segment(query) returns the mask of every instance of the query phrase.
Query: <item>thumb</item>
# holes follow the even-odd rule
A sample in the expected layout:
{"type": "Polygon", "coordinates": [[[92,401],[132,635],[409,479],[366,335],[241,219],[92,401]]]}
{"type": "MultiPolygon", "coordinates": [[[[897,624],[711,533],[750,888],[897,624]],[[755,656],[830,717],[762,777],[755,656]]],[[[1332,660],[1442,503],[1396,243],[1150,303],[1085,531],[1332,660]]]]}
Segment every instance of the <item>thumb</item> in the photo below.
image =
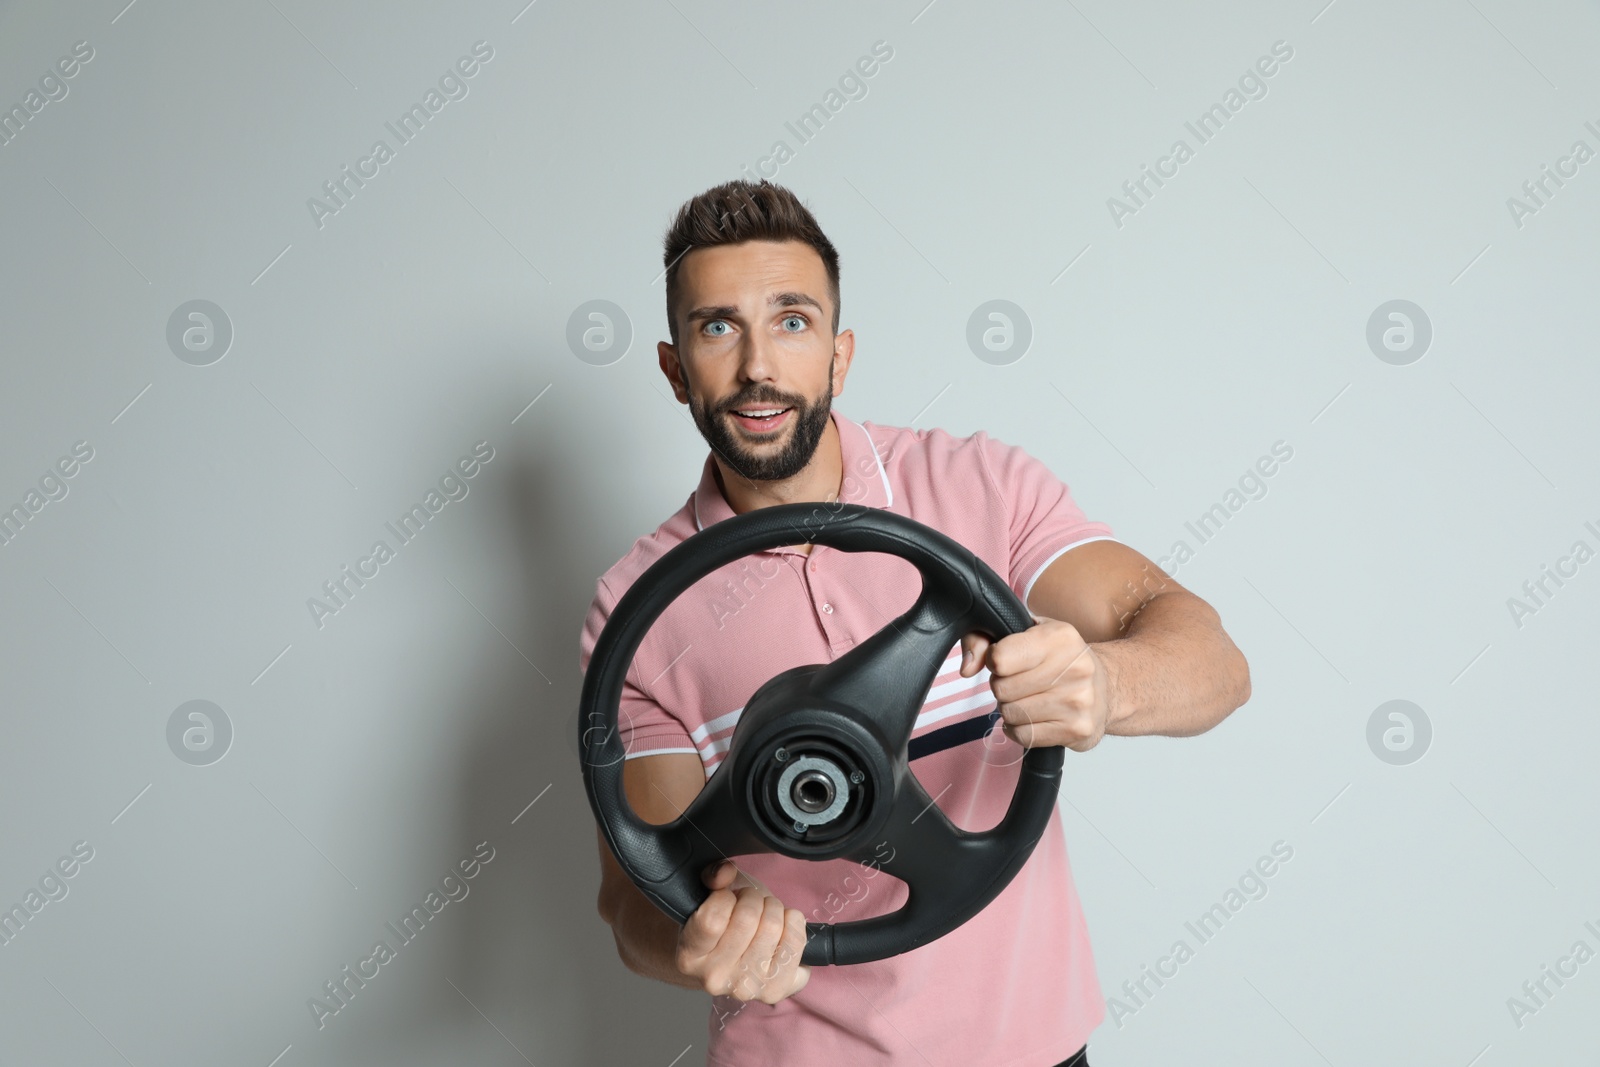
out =
{"type": "Polygon", "coordinates": [[[735,866],[730,860],[722,860],[705,868],[702,873],[702,880],[710,888],[714,890],[727,887],[732,882],[735,866]]]}
{"type": "Polygon", "coordinates": [[[972,677],[983,667],[990,641],[984,634],[973,632],[963,636],[961,643],[963,651],[959,673],[961,677],[972,677]]]}

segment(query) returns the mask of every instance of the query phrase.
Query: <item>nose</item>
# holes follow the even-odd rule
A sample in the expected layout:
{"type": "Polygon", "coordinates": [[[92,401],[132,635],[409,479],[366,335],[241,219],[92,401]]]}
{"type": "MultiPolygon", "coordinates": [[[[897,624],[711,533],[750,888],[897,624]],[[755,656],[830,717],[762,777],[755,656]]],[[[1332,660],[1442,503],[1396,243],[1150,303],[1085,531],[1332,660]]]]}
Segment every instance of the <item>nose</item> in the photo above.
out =
{"type": "Polygon", "coordinates": [[[742,345],[739,371],[741,380],[745,382],[772,382],[776,376],[777,364],[770,341],[758,335],[747,335],[742,345]]]}

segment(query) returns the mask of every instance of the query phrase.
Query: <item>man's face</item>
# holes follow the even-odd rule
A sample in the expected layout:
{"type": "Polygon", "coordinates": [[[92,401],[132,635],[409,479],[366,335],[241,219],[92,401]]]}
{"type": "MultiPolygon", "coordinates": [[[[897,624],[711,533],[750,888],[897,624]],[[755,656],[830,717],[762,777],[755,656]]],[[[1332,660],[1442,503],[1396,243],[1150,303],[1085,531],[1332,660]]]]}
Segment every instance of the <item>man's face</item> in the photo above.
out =
{"type": "Polygon", "coordinates": [[[782,480],[797,474],[809,463],[828,424],[832,397],[840,394],[853,352],[853,334],[832,335],[832,306],[826,271],[816,251],[799,241],[752,241],[692,250],[679,261],[679,344],[659,344],[660,362],[680,402],[686,402],[703,437],[730,467],[751,480],[782,480]]]}

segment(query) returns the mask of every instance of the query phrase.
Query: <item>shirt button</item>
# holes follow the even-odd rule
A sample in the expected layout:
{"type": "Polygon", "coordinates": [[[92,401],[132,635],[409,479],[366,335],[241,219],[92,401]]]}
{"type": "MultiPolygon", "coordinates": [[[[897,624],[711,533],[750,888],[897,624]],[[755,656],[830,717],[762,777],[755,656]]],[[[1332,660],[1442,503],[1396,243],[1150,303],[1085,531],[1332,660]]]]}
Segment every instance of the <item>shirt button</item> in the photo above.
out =
{"type": "Polygon", "coordinates": [[[815,572],[817,568],[816,561],[811,561],[809,564],[809,571],[815,572]]]}
{"type": "Polygon", "coordinates": [[[824,603],[821,608],[822,611],[827,614],[832,614],[834,610],[832,605],[828,603],[824,603]]]}

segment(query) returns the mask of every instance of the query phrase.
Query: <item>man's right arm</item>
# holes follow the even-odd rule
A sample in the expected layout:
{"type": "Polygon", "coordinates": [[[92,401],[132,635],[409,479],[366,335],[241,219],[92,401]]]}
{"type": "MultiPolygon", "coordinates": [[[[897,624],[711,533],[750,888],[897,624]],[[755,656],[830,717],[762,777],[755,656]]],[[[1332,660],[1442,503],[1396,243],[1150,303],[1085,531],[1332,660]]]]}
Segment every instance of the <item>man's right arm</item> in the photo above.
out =
{"type": "MultiPolygon", "coordinates": [[[[703,987],[699,979],[681,973],[675,962],[681,926],[654,904],[623,871],[597,825],[602,874],[598,903],[600,917],[612,928],[620,957],[630,972],[694,990],[703,987]]],[[[707,782],[699,755],[692,753],[669,753],[626,760],[623,770],[624,791],[634,812],[646,823],[661,824],[674,820],[694,799],[707,782]]]]}

